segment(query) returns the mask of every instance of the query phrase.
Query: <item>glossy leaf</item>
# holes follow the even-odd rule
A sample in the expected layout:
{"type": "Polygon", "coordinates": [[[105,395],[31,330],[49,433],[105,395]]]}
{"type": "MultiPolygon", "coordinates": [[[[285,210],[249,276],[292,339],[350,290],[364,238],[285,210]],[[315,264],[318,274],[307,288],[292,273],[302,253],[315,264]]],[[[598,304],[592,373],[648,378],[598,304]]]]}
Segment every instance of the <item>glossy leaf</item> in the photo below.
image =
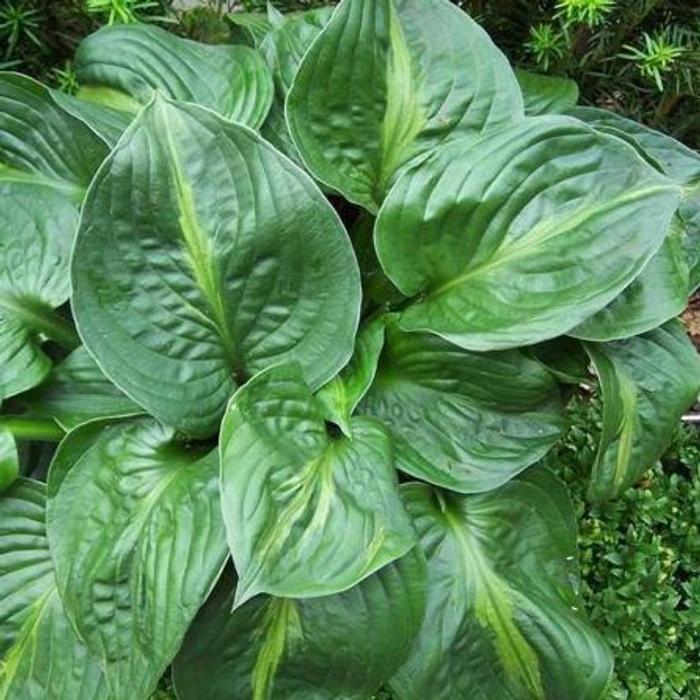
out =
{"type": "Polygon", "coordinates": [[[73,308],[84,343],[111,381],[151,414],[193,436],[207,437],[216,431],[227,400],[237,383],[271,364],[298,359],[310,384],[317,389],[349,360],[360,306],[359,274],[350,243],[335,212],[305,173],[246,128],[226,121],[205,109],[157,100],[139,116],[98,175],[87,199],[73,257],[73,308]]]}
{"type": "Polygon", "coordinates": [[[0,496],[0,697],[4,700],[45,700],[49,698],[70,698],[74,700],[102,700],[108,696],[98,657],[91,655],[83,645],[65,616],[56,586],[45,530],[45,485],[28,479],[19,479],[10,490],[0,496]]]}
{"type": "Polygon", "coordinates": [[[246,46],[207,45],[181,38],[151,24],[105,26],[82,41],[76,53],[75,64],[78,79],[83,87],[79,96],[128,112],[136,112],[140,105],[148,103],[156,91],[175,100],[198,103],[215,111],[227,118],[257,128],[262,124],[269,109],[273,92],[271,76],[261,56],[246,46]]]}
{"type": "Polygon", "coordinates": [[[351,438],[351,417],[357,405],[369,389],[374,379],[384,340],[384,321],[379,318],[368,323],[358,334],[353,355],[349,364],[317,393],[317,398],[323,403],[326,419],[334,422],[341,427],[347,436],[351,438]]]}
{"type": "Polygon", "coordinates": [[[619,340],[652,330],[682,313],[687,304],[689,280],[689,271],[684,249],[683,230],[679,221],[674,220],[662,246],[650,260],[639,276],[615,299],[606,307],[570,331],[569,335],[583,339],[598,341],[619,340]]]}
{"type": "Polygon", "coordinates": [[[19,460],[16,443],[13,435],[10,430],[4,427],[0,427],[0,495],[16,480],[19,473],[19,460]]]}
{"type": "Polygon", "coordinates": [[[505,699],[596,700],[601,697],[612,670],[612,657],[605,643],[578,613],[575,515],[564,488],[548,471],[531,470],[493,493],[468,497],[440,492],[424,484],[408,484],[402,488],[405,501],[414,518],[428,562],[428,601],[422,629],[405,663],[389,684],[397,700],[505,699]]]}
{"type": "Polygon", "coordinates": [[[227,556],[224,528],[220,513],[216,453],[200,447],[188,449],[174,442],[174,432],[147,418],[109,424],[94,422],[72,431],[61,444],[49,472],[47,518],[49,539],[59,588],[67,613],[89,649],[103,661],[111,699],[147,698],[179,647],[188,626],[213,587],[227,556]]]}
{"type": "Polygon", "coordinates": [[[52,417],[67,431],[91,420],[132,416],[144,412],[141,408],[135,404],[107,379],[92,358],[82,346],[74,351],[53,369],[43,384],[22,397],[22,403],[29,412],[35,415],[52,417]]]}
{"type": "Polygon", "coordinates": [[[590,362],[588,356],[580,342],[575,339],[567,337],[561,337],[538,344],[527,349],[528,353],[552,374],[559,383],[577,385],[588,381],[588,369],[590,362]]]}
{"type": "Polygon", "coordinates": [[[426,0],[420,3],[409,0],[342,0],[323,32],[305,54],[287,101],[287,119],[292,136],[305,165],[318,180],[372,212],[377,210],[399,169],[448,139],[481,133],[521,119],[523,111],[520,89],[506,59],[477,24],[447,0],[426,0]]]}
{"type": "Polygon", "coordinates": [[[532,344],[561,335],[611,302],[636,277],[661,245],[679,200],[679,188],[652,168],[623,141],[600,133],[566,116],[537,117],[474,143],[463,140],[438,149],[421,167],[400,178],[381,211],[374,230],[378,256],[387,274],[405,295],[417,298],[401,315],[401,327],[409,331],[430,330],[465,348],[482,351],[532,344]]]}
{"type": "Polygon", "coordinates": [[[380,418],[391,430],[396,452],[396,466],[403,471],[437,485],[464,493],[480,492],[495,488],[541,458],[559,437],[565,425],[556,385],[549,373],[536,362],[518,351],[481,354],[465,351],[431,334],[403,333],[392,319],[387,326],[387,335],[376,378],[357,412],[380,418]]]}
{"type": "Polygon", "coordinates": [[[557,76],[545,75],[516,68],[515,74],[522,91],[526,114],[532,116],[547,114],[557,114],[564,113],[574,108],[579,99],[579,92],[578,85],[572,80],[557,76]]]}
{"type": "Polygon", "coordinates": [[[425,565],[422,553],[414,548],[409,554],[383,568],[346,592],[330,596],[299,600],[258,596],[230,614],[234,597],[232,578],[224,577],[192,625],[174,665],[174,680],[180,700],[218,700],[225,697],[267,700],[365,700],[390,677],[405,658],[422,621],[425,598],[425,565]]]}
{"type": "Polygon", "coordinates": [[[633,483],[660,458],[672,439],[674,429],[683,413],[697,398],[700,391],[700,358],[681,325],[675,320],[660,328],[640,336],[612,343],[587,343],[586,347],[600,379],[603,403],[603,428],[589,489],[589,496],[596,501],[617,496],[633,483]]]}
{"type": "Polygon", "coordinates": [[[229,543],[239,580],[236,596],[236,607],[262,592],[281,597],[307,598],[333,594],[350,588],[385,565],[405,554],[415,543],[413,530],[399,498],[389,436],[380,424],[368,419],[353,419],[350,424],[351,438],[326,430],[324,406],[312,395],[295,365],[281,365],[258,374],[234,395],[223,421],[220,442],[223,511],[229,543]]]}

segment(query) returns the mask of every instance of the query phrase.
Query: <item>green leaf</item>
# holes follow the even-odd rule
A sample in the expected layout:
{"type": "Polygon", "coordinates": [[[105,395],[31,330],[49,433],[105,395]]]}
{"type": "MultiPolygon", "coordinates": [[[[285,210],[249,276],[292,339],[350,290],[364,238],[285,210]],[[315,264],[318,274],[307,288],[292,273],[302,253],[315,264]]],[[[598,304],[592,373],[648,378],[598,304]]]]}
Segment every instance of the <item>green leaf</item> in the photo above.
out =
{"type": "Polygon", "coordinates": [[[0,494],[7,490],[17,477],[19,473],[19,460],[16,443],[13,435],[11,431],[4,427],[0,427],[0,494]]]}
{"type": "Polygon", "coordinates": [[[674,219],[663,245],[651,259],[638,277],[615,299],[607,306],[569,332],[573,337],[596,341],[606,341],[622,339],[650,331],[682,313],[687,304],[689,280],[689,271],[684,249],[684,234],[682,226],[678,220],[674,219]]]}
{"type": "Polygon", "coordinates": [[[49,698],[69,698],[73,700],[101,700],[108,696],[98,657],[91,655],[83,645],[65,616],[56,586],[45,530],[45,484],[20,478],[10,490],[0,495],[0,699],[45,700],[49,698]]]}
{"type": "Polygon", "coordinates": [[[585,345],[600,379],[603,403],[603,428],[589,489],[589,497],[597,501],[615,497],[632,484],[659,459],[669,444],[682,414],[697,398],[700,391],[700,357],[679,322],[672,321],[660,328],[640,336],[610,343],[589,343],[585,345]]]}
{"type": "Polygon", "coordinates": [[[575,517],[564,486],[545,470],[532,470],[492,493],[468,497],[449,494],[418,483],[402,486],[402,492],[416,524],[428,562],[428,601],[423,625],[407,660],[390,682],[395,700],[501,699],[598,700],[612,672],[612,657],[604,641],[578,613],[575,517]]]}
{"type": "Polygon", "coordinates": [[[420,549],[415,549],[343,593],[311,599],[257,597],[230,614],[234,597],[232,576],[223,578],[189,630],[173,668],[176,691],[180,700],[219,700],[226,697],[267,700],[366,700],[403,662],[422,621],[425,601],[425,561],[420,549]]]}
{"type": "Polygon", "coordinates": [[[599,129],[621,132],[631,138],[658,163],[664,173],[676,181],[686,184],[700,180],[700,155],[668,135],[607,110],[589,107],[578,107],[568,111],[571,115],[599,129]]]}
{"type": "Polygon", "coordinates": [[[515,69],[515,74],[522,91],[526,115],[533,116],[545,114],[557,114],[566,112],[574,108],[579,98],[579,87],[573,80],[556,76],[545,75],[520,69],[515,69]]]}
{"type": "Polygon", "coordinates": [[[622,140],[600,133],[566,116],[535,117],[476,142],[463,140],[438,149],[420,168],[405,174],[393,188],[378,217],[374,234],[381,266],[404,295],[417,298],[401,315],[401,327],[408,331],[429,330],[465,348],[482,351],[532,344],[563,334],[611,302],[641,271],[662,244],[679,199],[679,188],[652,168],[622,140]]]}
{"type": "Polygon", "coordinates": [[[107,379],[83,346],[74,351],[52,370],[45,382],[40,386],[23,396],[21,400],[25,408],[34,415],[52,417],[67,431],[91,420],[132,416],[143,412],[142,408],[135,404],[107,379]]]}
{"type": "Polygon", "coordinates": [[[385,346],[374,383],[358,410],[380,418],[391,430],[396,452],[396,467],[405,472],[440,486],[464,493],[480,492],[495,488],[541,458],[559,437],[565,425],[557,388],[550,374],[536,362],[517,350],[483,354],[465,351],[431,334],[401,332],[394,318],[387,322],[385,346]]]}
{"type": "Polygon", "coordinates": [[[342,0],[323,32],[305,54],[287,101],[287,119],[293,139],[306,166],[319,181],[372,212],[377,210],[399,170],[449,138],[482,133],[521,119],[523,111],[520,89],[505,58],[478,25],[447,0],[425,0],[419,4],[409,0],[342,0]]]}
{"type": "Polygon", "coordinates": [[[527,352],[553,375],[559,383],[577,385],[589,381],[588,373],[589,359],[581,343],[575,339],[564,336],[559,338],[553,339],[528,348],[527,352]]]}
{"type": "Polygon", "coordinates": [[[347,589],[405,553],[416,543],[413,530],[399,498],[390,440],[382,426],[371,419],[354,418],[350,424],[351,438],[328,431],[324,419],[324,406],[310,393],[297,366],[286,364],[261,372],[234,395],[223,421],[220,442],[223,510],[229,544],[239,578],[236,607],[262,592],[281,597],[306,598],[333,594],[347,589]]]}
{"type": "Polygon", "coordinates": [[[253,47],[259,47],[271,29],[272,25],[265,13],[251,12],[233,12],[226,15],[226,19],[231,23],[231,36],[233,43],[243,43],[253,47]]]}
{"type": "Polygon", "coordinates": [[[112,700],[146,698],[176,653],[189,624],[212,589],[227,557],[224,527],[219,508],[217,453],[204,447],[185,447],[174,442],[174,432],[149,419],[135,419],[116,423],[91,422],[71,432],[60,445],[49,472],[48,489],[47,528],[59,588],[67,614],[92,653],[102,659],[112,700]]]}
{"type": "Polygon", "coordinates": [[[349,364],[335,377],[318,391],[317,398],[324,404],[325,418],[336,423],[348,437],[351,437],[351,417],[355,408],[369,389],[374,379],[384,340],[384,322],[380,317],[371,321],[362,328],[357,336],[353,355],[349,364]]]}
{"type": "Polygon", "coordinates": [[[151,100],[156,91],[175,100],[197,103],[209,108],[229,119],[257,128],[262,124],[271,104],[273,89],[270,73],[261,56],[251,48],[243,46],[207,45],[181,38],[151,24],[105,26],[82,41],[75,55],[75,66],[78,79],[83,87],[78,96],[125,111],[133,112],[151,100]]]}
{"type": "Polygon", "coordinates": [[[110,147],[114,147],[132,119],[130,114],[101,104],[81,99],[54,89],[51,93],[54,101],[69,113],[88,124],[110,147]]]}
{"type": "Polygon", "coordinates": [[[349,240],[337,215],[307,175],[245,127],[231,123],[202,108],[156,100],[135,121],[96,178],[85,205],[73,257],[73,308],[83,341],[107,376],[123,391],[151,414],[193,436],[207,437],[216,431],[227,401],[236,385],[265,367],[287,360],[299,360],[312,389],[321,386],[349,360],[358,319],[360,300],[359,273],[349,240]]]}
{"type": "Polygon", "coordinates": [[[107,145],[85,123],[68,112],[57,103],[48,89],[31,78],[18,74],[0,72],[0,183],[22,182],[48,185],[60,191],[74,202],[79,203],[97,168],[108,153],[107,145]]]}
{"type": "Polygon", "coordinates": [[[78,211],[75,205],[60,192],[49,186],[18,182],[3,183],[0,175],[0,398],[9,397],[34,387],[44,379],[50,370],[51,362],[41,348],[42,339],[49,337],[69,347],[79,342],[72,328],[52,311],[66,302],[70,295],[69,268],[71,249],[78,222],[78,211]]]}

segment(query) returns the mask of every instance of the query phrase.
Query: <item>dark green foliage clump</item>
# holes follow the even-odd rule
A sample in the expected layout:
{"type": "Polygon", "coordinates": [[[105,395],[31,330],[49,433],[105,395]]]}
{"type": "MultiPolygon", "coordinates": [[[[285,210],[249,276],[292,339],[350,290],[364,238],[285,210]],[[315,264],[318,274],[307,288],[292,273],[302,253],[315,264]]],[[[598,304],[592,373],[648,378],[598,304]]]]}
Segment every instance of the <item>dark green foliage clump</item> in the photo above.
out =
{"type": "Polygon", "coordinates": [[[616,674],[607,696],[611,700],[668,700],[697,698],[700,685],[700,519],[700,432],[692,427],[679,428],[672,445],[660,462],[635,486],[618,499],[599,505],[590,505],[585,499],[589,469],[596,451],[596,428],[599,423],[599,404],[578,399],[571,404],[572,426],[566,440],[549,457],[571,489],[579,518],[579,542],[583,583],[582,594],[592,620],[613,648],[616,661],[616,674]]]}

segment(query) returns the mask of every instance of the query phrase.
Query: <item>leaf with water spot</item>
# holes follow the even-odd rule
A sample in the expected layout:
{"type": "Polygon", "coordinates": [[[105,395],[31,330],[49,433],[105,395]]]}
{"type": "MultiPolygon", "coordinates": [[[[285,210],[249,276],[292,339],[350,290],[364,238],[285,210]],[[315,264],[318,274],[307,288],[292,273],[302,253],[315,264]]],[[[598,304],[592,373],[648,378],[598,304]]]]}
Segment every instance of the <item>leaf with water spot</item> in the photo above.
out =
{"type": "Polygon", "coordinates": [[[308,382],[317,389],[349,361],[359,314],[360,298],[359,272],[349,239],[336,213],[307,175],[246,127],[227,121],[200,107],[157,100],[142,111],[95,179],[84,208],[73,257],[73,308],[83,341],[109,379],[152,415],[192,436],[206,437],[216,432],[228,398],[239,383],[264,368],[286,360],[299,360],[308,382]]]}
{"type": "Polygon", "coordinates": [[[676,426],[683,412],[691,406],[700,393],[700,358],[681,324],[674,320],[657,329],[639,336],[611,343],[586,343],[585,347],[600,379],[603,404],[603,423],[599,446],[589,485],[589,498],[601,500],[617,496],[630,486],[659,459],[670,443],[676,426]]]}
{"type": "Polygon", "coordinates": [[[181,700],[219,700],[224,697],[258,700],[365,700],[388,680],[405,658],[422,621],[425,601],[425,563],[421,550],[415,548],[404,557],[386,566],[354,587],[340,594],[310,599],[256,597],[232,613],[234,578],[224,576],[191,626],[173,666],[173,676],[177,694],[181,700]]]}
{"type": "Polygon", "coordinates": [[[547,470],[532,469],[495,491],[475,496],[460,496],[417,483],[402,485],[402,495],[413,518],[428,561],[427,605],[423,625],[407,659],[389,684],[395,700],[452,700],[466,697],[475,700],[563,700],[599,700],[612,672],[612,656],[606,644],[578,612],[575,515],[564,486],[547,470]]]}
{"type": "Polygon", "coordinates": [[[47,529],[60,593],[68,616],[91,652],[102,660],[111,700],[130,700],[148,697],[175,654],[190,623],[212,589],[228,555],[220,510],[217,455],[211,446],[186,446],[176,442],[174,432],[149,418],[109,422],[94,421],[76,429],[63,440],[52,462],[48,482],[47,529]]]}
{"type": "Polygon", "coordinates": [[[389,436],[377,421],[359,418],[350,420],[348,437],[326,427],[324,405],[312,395],[297,366],[286,364],[262,371],[234,395],[223,421],[220,442],[223,510],[229,544],[239,578],[236,599],[237,607],[259,593],[299,598],[328,595],[346,590],[411,549],[415,542],[414,532],[399,498],[389,436]]]}
{"type": "Polygon", "coordinates": [[[474,136],[523,118],[523,105],[517,81],[505,58],[478,24],[447,0],[375,0],[342,0],[325,28],[303,57],[286,103],[286,116],[292,137],[304,163],[319,181],[375,213],[399,170],[446,140],[469,135],[474,136]]]}

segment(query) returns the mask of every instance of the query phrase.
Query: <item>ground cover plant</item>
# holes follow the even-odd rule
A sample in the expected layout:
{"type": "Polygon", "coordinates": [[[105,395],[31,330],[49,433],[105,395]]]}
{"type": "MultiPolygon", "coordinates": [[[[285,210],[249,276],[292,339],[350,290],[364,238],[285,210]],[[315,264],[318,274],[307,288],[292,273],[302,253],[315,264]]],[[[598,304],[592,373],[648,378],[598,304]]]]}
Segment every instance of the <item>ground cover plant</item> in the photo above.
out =
{"type": "Polygon", "coordinates": [[[580,611],[575,511],[564,485],[542,461],[563,436],[571,387],[598,379],[603,423],[587,493],[594,503],[616,498],[658,460],[700,388],[700,360],[677,318],[700,281],[700,157],[667,136],[603,110],[578,107],[569,82],[514,70],[477,23],[446,0],[344,0],[338,6],[301,13],[235,16],[237,44],[204,45],[180,37],[150,23],[107,26],[81,42],[75,57],[79,94],[59,93],[17,72],[0,75],[0,354],[2,485],[0,500],[0,697],[147,698],[168,667],[179,698],[369,698],[384,685],[395,698],[601,698],[613,671],[611,648],[580,611]]]}

